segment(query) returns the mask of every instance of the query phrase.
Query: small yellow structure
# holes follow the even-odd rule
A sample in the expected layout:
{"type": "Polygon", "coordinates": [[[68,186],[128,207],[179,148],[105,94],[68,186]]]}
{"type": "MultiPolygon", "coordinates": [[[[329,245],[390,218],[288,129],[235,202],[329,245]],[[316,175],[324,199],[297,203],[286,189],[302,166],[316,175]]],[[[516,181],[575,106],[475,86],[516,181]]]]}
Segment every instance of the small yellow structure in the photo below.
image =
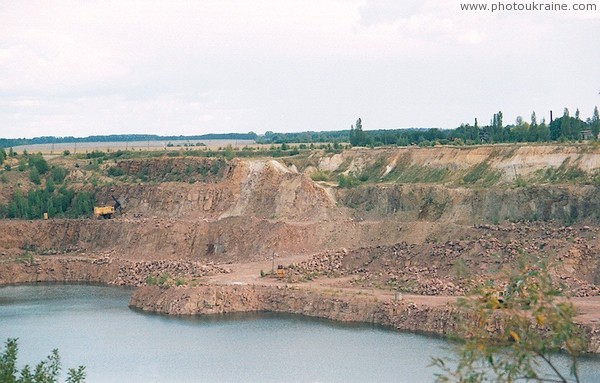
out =
{"type": "Polygon", "coordinates": [[[115,212],[115,210],[114,206],[95,206],[94,209],[94,216],[98,219],[102,218],[105,219],[111,219],[115,212]]]}
{"type": "Polygon", "coordinates": [[[277,271],[277,277],[282,280],[285,275],[285,270],[283,265],[278,265],[277,271]]]}

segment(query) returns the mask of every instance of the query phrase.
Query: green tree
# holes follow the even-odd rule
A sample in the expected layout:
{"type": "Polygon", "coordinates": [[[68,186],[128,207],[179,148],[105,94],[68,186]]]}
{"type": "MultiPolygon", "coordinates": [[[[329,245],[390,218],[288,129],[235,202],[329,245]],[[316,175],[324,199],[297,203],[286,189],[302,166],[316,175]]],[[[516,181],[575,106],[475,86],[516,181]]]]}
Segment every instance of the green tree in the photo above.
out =
{"type": "Polygon", "coordinates": [[[29,176],[30,181],[37,185],[40,185],[41,183],[40,173],[36,167],[33,167],[30,169],[29,176]]]}
{"type": "MultiPolygon", "coordinates": [[[[0,382],[5,383],[57,383],[60,376],[61,366],[60,357],[57,349],[54,349],[46,359],[38,363],[33,370],[26,364],[19,372],[17,367],[18,347],[17,339],[7,339],[4,350],[0,355],[0,382]]],[[[85,381],[85,366],[80,366],[75,369],[72,368],[68,370],[66,383],[80,383],[85,381]]]]}
{"type": "Polygon", "coordinates": [[[25,160],[21,158],[18,163],[18,171],[22,172],[26,170],[27,166],[27,164],[25,160]]]}
{"type": "Polygon", "coordinates": [[[52,178],[56,184],[62,184],[67,175],[68,171],[67,169],[62,166],[56,166],[52,168],[51,174],[52,178]]]}
{"type": "Polygon", "coordinates": [[[488,128],[488,138],[491,143],[500,142],[504,140],[503,116],[501,110],[496,114],[494,114],[492,119],[491,124],[488,128]]]}
{"type": "Polygon", "coordinates": [[[581,138],[580,136],[582,128],[582,122],[580,118],[580,112],[578,108],[576,110],[575,117],[575,121],[574,119],[572,126],[573,124],[572,133],[573,139],[577,139],[581,138]]]}
{"type": "Polygon", "coordinates": [[[564,297],[562,287],[555,282],[549,273],[546,262],[524,258],[519,261],[519,267],[508,275],[508,281],[505,288],[501,289],[491,281],[480,287],[474,295],[459,302],[466,318],[462,331],[468,339],[457,348],[456,368],[450,367],[445,359],[433,359],[433,364],[441,368],[443,373],[437,375],[437,382],[510,382],[519,380],[545,382],[579,382],[577,360],[579,353],[585,350],[585,342],[580,329],[573,321],[574,313],[573,305],[564,297]],[[556,352],[562,349],[570,356],[570,364],[565,371],[555,360],[556,352]]]}
{"type": "Polygon", "coordinates": [[[28,157],[28,164],[30,168],[36,167],[39,173],[40,174],[44,174],[49,170],[49,166],[47,162],[43,157],[41,154],[36,154],[28,157]]]}
{"type": "Polygon", "coordinates": [[[45,186],[45,188],[48,194],[50,194],[54,193],[55,188],[55,184],[52,178],[48,178],[46,181],[45,186]]]}
{"type": "Polygon", "coordinates": [[[501,142],[502,141],[504,140],[503,133],[503,115],[501,111],[499,111],[497,115],[497,140],[501,142]]]}
{"type": "Polygon", "coordinates": [[[356,127],[351,126],[350,137],[350,143],[354,146],[364,146],[368,144],[368,140],[366,135],[362,128],[362,122],[360,118],[356,121],[356,127]]]}
{"type": "Polygon", "coordinates": [[[598,137],[598,134],[600,134],[600,117],[599,113],[598,108],[599,107],[595,106],[592,118],[591,119],[591,129],[595,139],[599,138],[598,137]]]}
{"type": "Polygon", "coordinates": [[[568,107],[567,109],[565,106],[563,115],[561,119],[560,126],[560,135],[565,138],[570,139],[572,138],[572,134],[571,119],[570,117],[568,107]]]}
{"type": "Polygon", "coordinates": [[[0,165],[2,165],[5,160],[7,157],[7,156],[6,152],[4,148],[0,147],[0,165]]]}
{"type": "Polygon", "coordinates": [[[539,133],[537,118],[535,111],[533,111],[531,117],[531,122],[528,136],[528,140],[529,142],[533,142],[538,141],[539,137],[538,135],[539,133]]]}
{"type": "Polygon", "coordinates": [[[516,142],[523,142],[527,140],[528,135],[528,131],[526,128],[525,122],[521,116],[517,116],[515,126],[513,129],[514,138],[516,142]]]}
{"type": "Polygon", "coordinates": [[[540,124],[537,129],[537,141],[540,142],[546,142],[550,140],[551,136],[550,128],[546,125],[545,119],[543,118],[540,124]]]}

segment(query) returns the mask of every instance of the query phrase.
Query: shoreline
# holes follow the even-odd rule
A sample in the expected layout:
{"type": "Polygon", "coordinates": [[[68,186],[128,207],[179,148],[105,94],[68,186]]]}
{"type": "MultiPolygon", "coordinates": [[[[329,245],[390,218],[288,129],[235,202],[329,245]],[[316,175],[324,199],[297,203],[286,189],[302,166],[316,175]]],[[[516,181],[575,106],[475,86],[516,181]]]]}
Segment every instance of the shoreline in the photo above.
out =
{"type": "MultiPolygon", "coordinates": [[[[129,303],[130,307],[141,311],[175,316],[224,314],[229,313],[262,312],[284,313],[325,319],[343,323],[361,323],[385,326],[396,331],[404,331],[448,338],[460,336],[459,317],[464,314],[451,303],[456,297],[431,296],[426,297],[406,295],[397,300],[380,290],[366,291],[339,288],[321,289],[306,285],[235,283],[223,283],[201,284],[195,287],[146,285],[138,274],[147,273],[148,268],[156,266],[153,262],[84,257],[59,257],[43,259],[36,258],[33,262],[5,262],[0,269],[0,286],[43,283],[87,284],[134,287],[129,303]],[[437,298],[437,303],[431,304],[431,298],[437,298]]],[[[584,329],[588,353],[600,354],[600,326],[594,320],[578,324],[584,329]]],[[[164,265],[195,266],[206,276],[222,275],[229,272],[217,265],[209,267],[189,262],[163,261],[164,265]]]]}
{"type": "MultiPolygon", "coordinates": [[[[330,294],[294,286],[234,285],[204,285],[195,287],[175,287],[141,286],[133,292],[129,306],[142,311],[178,316],[193,315],[213,315],[246,312],[268,312],[294,314],[346,323],[362,323],[385,326],[397,331],[404,331],[447,338],[460,337],[461,331],[459,317],[465,314],[452,304],[434,305],[418,304],[408,299],[395,300],[391,299],[379,299],[375,296],[350,294],[342,292],[330,294]]],[[[579,324],[585,333],[588,353],[600,354],[600,326],[579,324]]]]}

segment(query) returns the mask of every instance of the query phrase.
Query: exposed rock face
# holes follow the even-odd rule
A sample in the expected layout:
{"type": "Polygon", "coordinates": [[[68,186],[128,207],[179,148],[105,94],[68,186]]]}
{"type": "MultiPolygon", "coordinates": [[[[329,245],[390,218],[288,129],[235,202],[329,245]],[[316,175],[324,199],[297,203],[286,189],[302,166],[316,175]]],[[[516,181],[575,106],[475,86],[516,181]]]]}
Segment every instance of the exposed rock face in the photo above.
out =
{"type": "Polygon", "coordinates": [[[443,241],[428,239],[420,244],[397,243],[391,246],[384,245],[368,246],[359,248],[322,251],[301,262],[289,265],[286,273],[288,283],[324,278],[333,279],[341,277],[349,277],[353,286],[401,290],[406,293],[422,295],[465,295],[473,287],[489,279],[494,279],[500,286],[507,276],[497,271],[516,263],[524,255],[546,260],[550,264],[549,273],[567,289],[570,295],[577,297],[600,296],[600,288],[596,284],[600,277],[600,259],[596,256],[598,228],[587,226],[559,226],[543,222],[528,223],[496,225],[478,225],[469,228],[458,235],[449,235],[450,240],[443,241]]]}
{"type": "Polygon", "coordinates": [[[218,314],[237,312],[250,312],[263,311],[299,314],[312,317],[324,318],[344,322],[359,322],[379,324],[393,327],[402,330],[421,331],[443,335],[449,334],[457,330],[454,326],[458,312],[450,306],[441,306],[437,307],[421,306],[401,300],[379,300],[373,296],[320,292],[283,287],[238,285],[226,286],[209,285],[196,287],[179,287],[166,289],[155,286],[148,286],[137,289],[132,296],[130,306],[143,310],[175,315],[218,314]]]}
{"type": "Polygon", "coordinates": [[[157,181],[170,181],[181,180],[187,182],[194,182],[198,181],[206,183],[215,183],[230,177],[235,166],[232,161],[227,161],[222,158],[187,157],[183,158],[177,157],[166,157],[162,158],[121,160],[117,163],[117,167],[121,169],[125,175],[144,178],[144,180],[157,181]]]}
{"type": "Polygon", "coordinates": [[[406,148],[367,150],[347,150],[337,154],[316,153],[308,159],[256,160],[236,159],[228,161],[218,158],[184,157],[122,160],[116,165],[127,175],[134,178],[135,182],[119,183],[97,189],[96,198],[102,203],[112,203],[111,194],[118,196],[130,214],[186,219],[215,219],[235,216],[292,221],[318,221],[356,217],[379,221],[392,217],[402,220],[419,220],[469,223],[529,220],[553,220],[570,224],[576,222],[600,222],[600,213],[594,207],[600,205],[600,192],[594,177],[600,169],[600,151],[587,146],[478,146],[480,147],[406,148]],[[374,181],[354,188],[336,188],[329,184],[315,182],[305,174],[317,168],[344,174],[363,175],[374,181]]]}
{"type": "Polygon", "coordinates": [[[369,219],[383,216],[396,215],[406,220],[448,221],[466,223],[479,222],[498,223],[506,220],[517,221],[527,220],[542,221],[554,220],[565,223],[582,222],[600,222],[600,213],[591,207],[600,205],[600,188],[590,185],[574,187],[562,185],[532,186],[516,188],[489,188],[485,189],[451,188],[442,185],[408,184],[396,184],[394,185],[368,185],[352,189],[335,191],[337,200],[347,206],[362,212],[369,219]]]}
{"type": "Polygon", "coordinates": [[[52,282],[80,282],[127,286],[141,286],[147,284],[149,280],[157,284],[163,277],[165,282],[170,282],[176,278],[186,282],[196,278],[230,272],[231,270],[218,266],[182,260],[156,261],[132,261],[120,259],[72,257],[53,257],[46,259],[36,258],[24,259],[20,262],[5,263],[0,269],[0,285],[23,283],[52,282]]]}
{"type": "MultiPolygon", "coordinates": [[[[459,323],[463,320],[471,321],[476,319],[464,317],[464,313],[451,305],[418,305],[408,300],[378,299],[374,296],[328,293],[277,286],[232,285],[228,286],[206,285],[208,286],[164,288],[153,286],[140,287],[134,292],[130,301],[130,306],[145,311],[174,315],[205,315],[241,312],[257,312],[261,311],[297,314],[346,322],[358,322],[385,325],[400,330],[422,332],[441,335],[460,334],[459,323]]],[[[588,352],[600,353],[600,329],[596,326],[583,326],[588,344],[588,352]]],[[[496,319],[488,330],[493,333],[501,333],[502,321],[496,319]]]]}
{"type": "MultiPolygon", "coordinates": [[[[420,295],[463,295],[478,278],[494,277],[516,262],[520,254],[544,257],[552,262],[553,274],[576,296],[587,297],[600,295],[599,229],[600,219],[600,150],[589,145],[573,146],[504,145],[494,146],[348,150],[333,154],[320,152],[280,159],[234,159],[180,157],[121,160],[116,165],[124,177],[108,178],[108,163],[100,174],[73,167],[68,179],[76,190],[92,190],[91,176],[107,181],[95,189],[98,204],[111,203],[113,194],[123,203],[125,213],[112,220],[72,219],[29,220],[0,220],[0,284],[52,281],[59,282],[90,282],[140,286],[168,275],[172,283],[229,272],[227,263],[263,262],[260,267],[243,269],[243,277],[258,276],[266,260],[288,258],[285,283],[315,283],[317,287],[310,289],[223,284],[239,279],[215,278],[222,285],[163,289],[148,286],[136,291],[131,304],[145,310],[174,314],[210,314],[240,311],[278,311],[339,320],[378,323],[401,329],[447,334],[455,329],[459,313],[450,307],[389,300],[389,288],[420,295]],[[365,181],[352,188],[336,187],[339,174],[365,181]],[[315,182],[308,174],[321,170],[326,181],[315,182]]],[[[19,182],[0,184],[0,201],[6,204],[19,182]]],[[[600,330],[590,327],[588,333],[593,345],[600,345],[600,330]]]]}

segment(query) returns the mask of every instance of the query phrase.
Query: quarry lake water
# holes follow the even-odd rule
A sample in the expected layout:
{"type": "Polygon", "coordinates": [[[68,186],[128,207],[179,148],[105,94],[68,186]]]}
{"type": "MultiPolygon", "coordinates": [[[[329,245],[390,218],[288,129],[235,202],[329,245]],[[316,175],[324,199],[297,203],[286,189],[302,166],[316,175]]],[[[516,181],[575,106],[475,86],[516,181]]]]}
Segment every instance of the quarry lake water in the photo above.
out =
{"type": "MultiPolygon", "coordinates": [[[[448,342],[438,338],[398,332],[366,325],[348,325],[290,315],[270,314],[252,314],[203,317],[171,317],[149,314],[131,310],[127,305],[132,289],[89,285],[21,285],[0,288],[0,339],[3,343],[7,338],[19,338],[19,363],[35,364],[46,357],[52,349],[59,348],[64,368],[86,365],[88,383],[105,382],[433,382],[436,370],[428,366],[431,357],[448,355],[448,342]]],[[[582,358],[582,382],[600,382],[600,358],[582,358]]]]}

